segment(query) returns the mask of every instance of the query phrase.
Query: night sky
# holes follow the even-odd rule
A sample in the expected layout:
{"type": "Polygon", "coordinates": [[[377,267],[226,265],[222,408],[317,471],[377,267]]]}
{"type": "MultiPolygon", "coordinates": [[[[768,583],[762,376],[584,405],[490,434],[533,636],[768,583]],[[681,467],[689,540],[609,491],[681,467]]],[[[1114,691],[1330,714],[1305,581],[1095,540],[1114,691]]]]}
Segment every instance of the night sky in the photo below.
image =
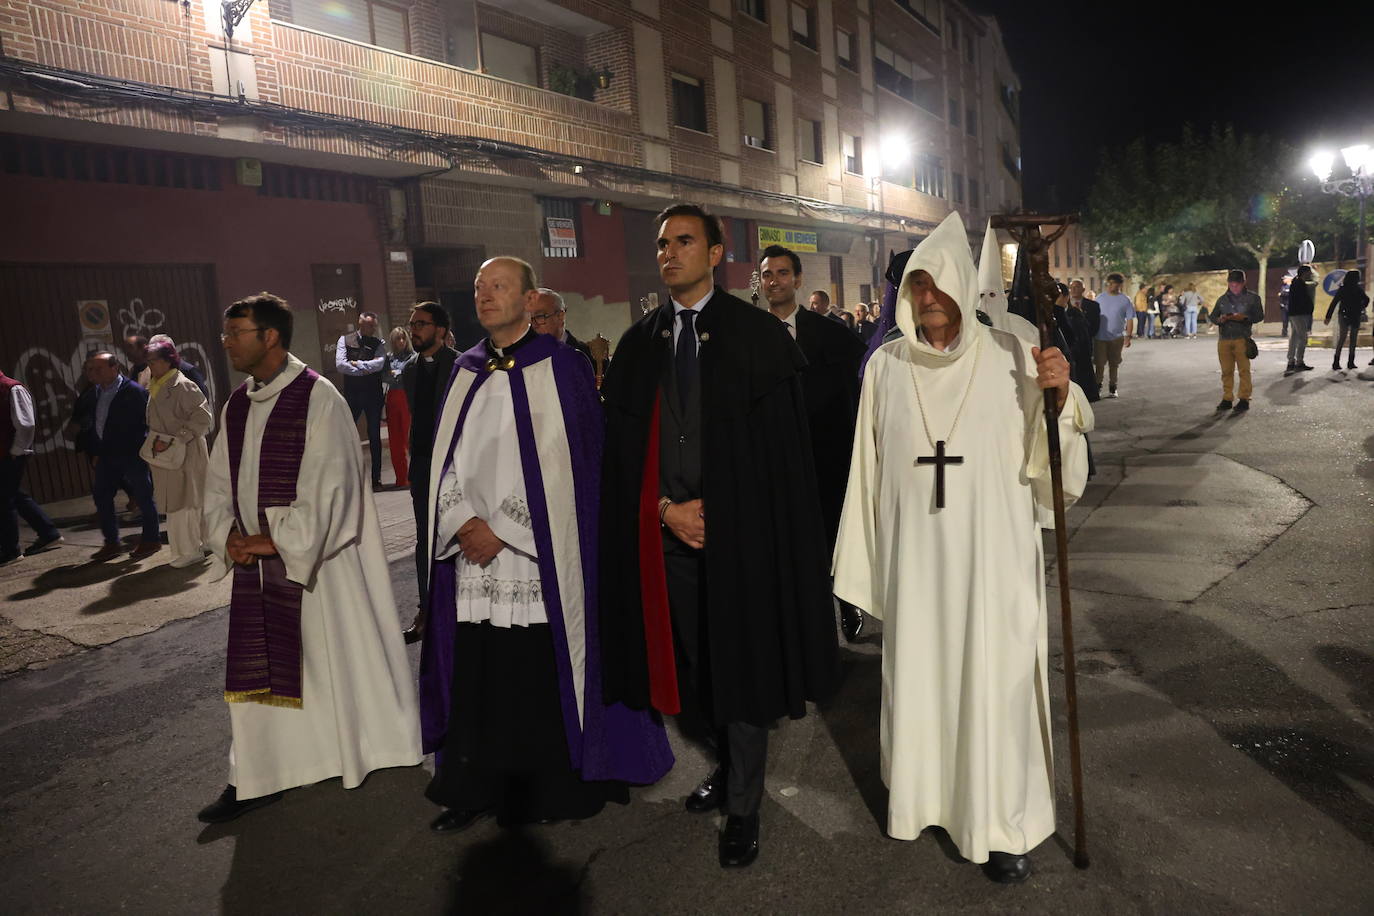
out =
{"type": "Polygon", "coordinates": [[[1283,17],[1256,4],[1213,3],[1208,0],[1180,3],[1027,2],[1023,0],[968,0],[972,9],[996,15],[1022,84],[1022,139],[1026,207],[1043,210],[1081,208],[1104,148],[1125,144],[1138,137],[1170,141],[1186,122],[1204,130],[1213,123],[1233,123],[1238,130],[1280,136],[1306,153],[1320,143],[1334,149],[1357,142],[1374,143],[1374,55],[1369,54],[1368,29],[1357,24],[1358,3],[1309,2],[1278,7],[1283,17]]]}

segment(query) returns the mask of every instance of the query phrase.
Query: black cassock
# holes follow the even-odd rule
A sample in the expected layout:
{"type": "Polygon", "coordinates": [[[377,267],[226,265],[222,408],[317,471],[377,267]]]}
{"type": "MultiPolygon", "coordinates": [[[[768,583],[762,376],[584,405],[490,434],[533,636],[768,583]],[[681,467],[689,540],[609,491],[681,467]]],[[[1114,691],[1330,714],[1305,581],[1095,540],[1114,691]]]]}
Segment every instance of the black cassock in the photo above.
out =
{"type": "MultiPolygon", "coordinates": [[[[799,374],[806,362],[780,321],[718,288],[696,321],[700,367],[702,498],[706,520],[704,634],[710,689],[708,716],[716,723],[743,722],[762,725],[784,716],[804,717],[806,701],[824,698],[834,691],[838,675],[836,636],[829,573],[829,555],[799,374]]],[[[660,389],[672,359],[673,306],[671,300],[630,327],[619,341],[601,388],[607,415],[601,525],[601,628],[605,698],[639,708],[650,705],[650,668],[640,568],[644,477],[646,451],[660,389]]]]}

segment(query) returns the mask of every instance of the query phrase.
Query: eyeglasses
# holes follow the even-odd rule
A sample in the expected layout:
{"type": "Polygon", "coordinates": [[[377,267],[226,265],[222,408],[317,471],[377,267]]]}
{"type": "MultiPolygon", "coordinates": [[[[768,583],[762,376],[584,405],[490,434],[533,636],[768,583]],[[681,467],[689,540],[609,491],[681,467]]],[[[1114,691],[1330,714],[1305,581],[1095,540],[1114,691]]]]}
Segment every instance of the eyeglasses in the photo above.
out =
{"type": "Polygon", "coordinates": [[[407,326],[412,330],[435,326],[435,322],[425,321],[410,321],[407,326]]]}
{"type": "Polygon", "coordinates": [[[549,313],[533,314],[529,316],[532,324],[542,324],[550,320],[564,311],[565,310],[559,310],[555,312],[549,313]]]}
{"type": "Polygon", "coordinates": [[[236,338],[243,333],[254,332],[261,332],[267,329],[260,327],[250,327],[235,329],[221,333],[220,338],[222,342],[227,340],[231,337],[236,338]]]}

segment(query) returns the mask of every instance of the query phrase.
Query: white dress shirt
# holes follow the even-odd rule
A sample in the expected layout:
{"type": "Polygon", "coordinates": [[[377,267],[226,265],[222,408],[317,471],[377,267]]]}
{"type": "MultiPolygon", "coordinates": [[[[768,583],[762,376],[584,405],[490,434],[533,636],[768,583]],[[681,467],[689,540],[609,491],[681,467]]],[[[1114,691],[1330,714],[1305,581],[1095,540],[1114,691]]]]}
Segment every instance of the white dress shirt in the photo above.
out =
{"type": "MultiPolygon", "coordinates": [[[[684,306],[675,299],[671,300],[674,308],[673,337],[674,352],[676,352],[677,341],[683,324],[678,317],[682,311],[690,310],[698,314],[693,320],[695,330],[695,321],[699,318],[701,310],[714,294],[714,288],[703,297],[691,306],[684,306]]],[[[698,353],[700,347],[699,330],[698,333],[697,347],[698,353]]]]}

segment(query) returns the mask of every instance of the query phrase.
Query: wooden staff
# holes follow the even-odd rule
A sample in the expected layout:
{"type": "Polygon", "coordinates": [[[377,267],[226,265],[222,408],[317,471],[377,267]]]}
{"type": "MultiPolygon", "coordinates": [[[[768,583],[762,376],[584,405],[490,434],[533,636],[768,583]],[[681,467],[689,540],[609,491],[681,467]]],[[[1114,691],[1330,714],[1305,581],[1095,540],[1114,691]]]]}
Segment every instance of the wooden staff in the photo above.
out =
{"type": "MultiPolygon", "coordinates": [[[[1044,411],[1047,428],[1056,539],[1056,557],[1061,608],[1067,716],[1068,720],[1072,789],[1075,811],[1074,838],[1074,865],[1082,870],[1090,865],[1087,849],[1076,683],[1076,664],[1073,635],[1065,503],[1063,490],[1061,445],[1059,440],[1057,395],[1054,388],[1044,391],[1044,411]]],[[[1056,322],[1052,311],[1058,290],[1048,268],[1049,247],[1079,218],[1076,214],[1047,216],[1019,213],[992,217],[992,227],[1009,231],[1029,258],[1041,352],[1054,346],[1056,322]],[[1040,226],[1059,226],[1049,237],[1043,237],[1040,226]]]]}

